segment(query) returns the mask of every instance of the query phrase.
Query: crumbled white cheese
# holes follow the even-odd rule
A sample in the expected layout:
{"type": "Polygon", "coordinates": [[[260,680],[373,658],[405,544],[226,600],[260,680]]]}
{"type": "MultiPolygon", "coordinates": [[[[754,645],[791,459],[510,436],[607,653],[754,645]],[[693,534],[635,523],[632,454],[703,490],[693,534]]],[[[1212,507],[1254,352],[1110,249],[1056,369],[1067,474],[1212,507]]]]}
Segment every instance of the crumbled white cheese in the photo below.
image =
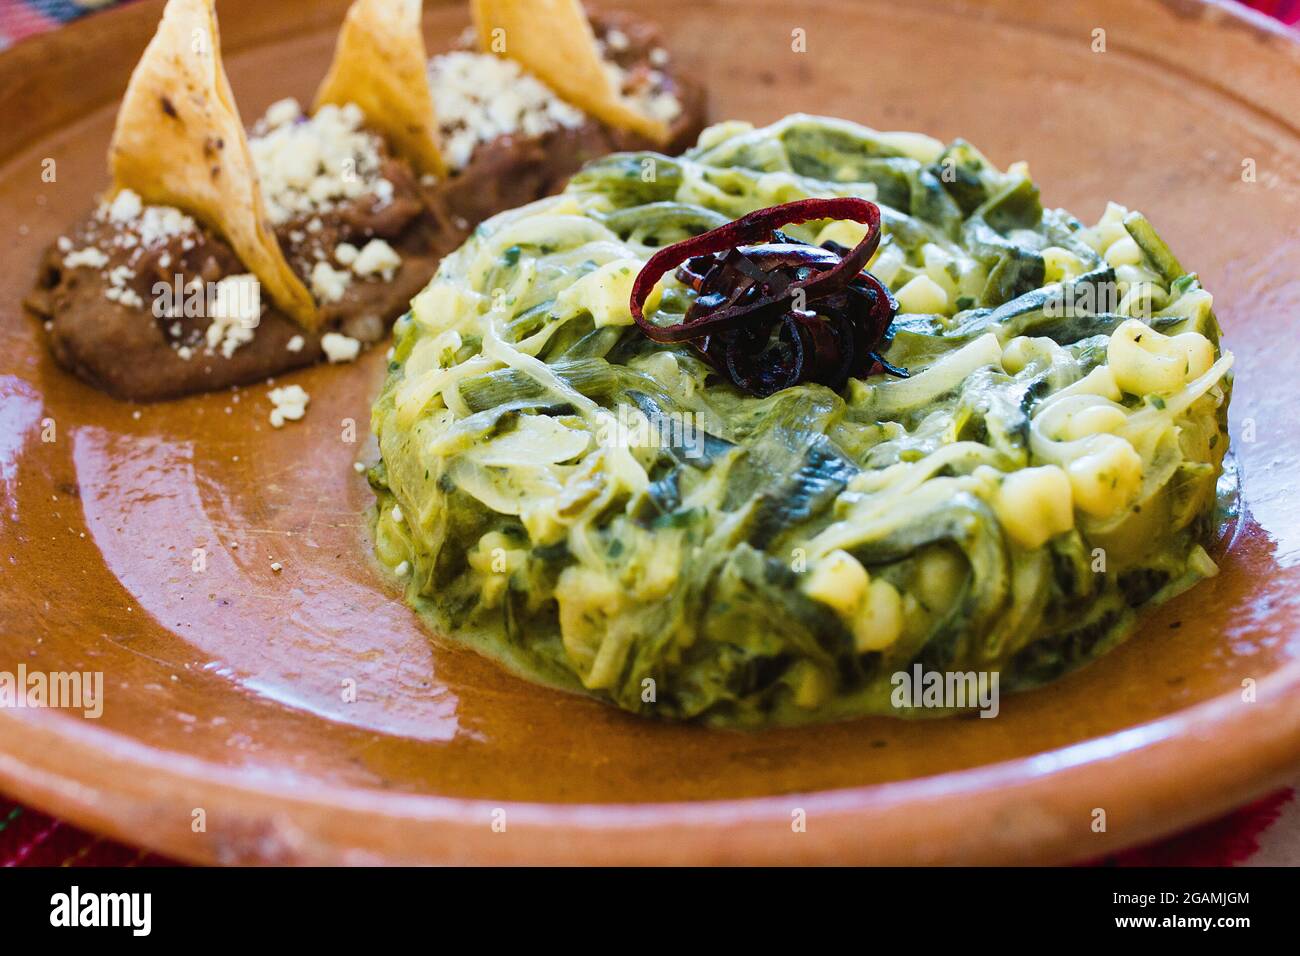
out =
{"type": "MultiPolygon", "coordinates": [[[[667,76],[661,69],[627,70],[608,57],[607,50],[622,50],[627,48],[628,39],[621,31],[611,30],[596,44],[604,60],[604,68],[611,84],[615,90],[619,91],[630,107],[643,114],[669,124],[681,114],[683,107],[673,92],[667,76]]],[[[667,64],[667,52],[659,48],[652,50],[649,58],[652,66],[661,67],[667,64]]]]}
{"type": "Polygon", "coordinates": [[[106,298],[132,308],[141,308],[144,304],[142,297],[126,284],[136,275],[134,271],[128,266],[123,264],[115,267],[108,272],[106,277],[110,286],[103,292],[106,298]]]}
{"type": "MultiPolygon", "coordinates": [[[[639,101],[639,108],[652,117],[666,123],[672,123],[682,112],[682,106],[679,99],[672,93],[668,91],[658,91],[645,97],[639,101]]],[[[635,95],[632,101],[637,102],[635,95]]]]}
{"type": "Polygon", "coordinates": [[[126,223],[135,219],[140,215],[143,208],[143,204],[140,195],[129,189],[122,189],[114,198],[108,210],[108,219],[115,223],[126,223]]]}
{"type": "Polygon", "coordinates": [[[354,103],[343,106],[324,105],[312,116],[304,119],[296,102],[291,101],[294,113],[282,100],[255,127],[249,144],[270,219],[275,224],[326,211],[348,201],[374,194],[383,202],[392,197],[392,184],[382,178],[378,136],[364,129],[364,114],[354,103]]]}
{"type": "MultiPolygon", "coordinates": [[[[193,218],[170,206],[144,205],[138,194],[128,189],[122,189],[110,203],[101,203],[97,215],[100,220],[112,223],[123,228],[115,240],[116,245],[125,248],[133,248],[140,243],[149,246],[161,243],[174,236],[186,236],[197,231],[197,225],[193,218]]],[[[191,239],[185,249],[193,246],[191,239]]]]}
{"type": "Polygon", "coordinates": [[[604,39],[609,48],[616,51],[622,51],[628,48],[630,41],[626,34],[620,30],[616,28],[607,31],[605,35],[604,39]]]}
{"type": "Polygon", "coordinates": [[[456,51],[436,56],[430,60],[428,71],[445,159],[453,169],[464,168],[479,145],[505,135],[518,134],[536,136],[561,127],[576,128],[584,123],[585,115],[559,98],[547,87],[512,60],[488,54],[456,51]]]}
{"type": "Polygon", "coordinates": [[[101,268],[107,264],[109,256],[99,249],[92,246],[73,251],[64,256],[63,263],[64,267],[71,269],[81,267],[101,268]]]}
{"type": "Polygon", "coordinates": [[[351,280],[348,272],[334,269],[328,262],[318,261],[314,266],[310,276],[310,284],[312,293],[318,301],[327,303],[337,301],[342,298],[351,280]]]}
{"type": "MultiPolygon", "coordinates": [[[[171,237],[191,234],[197,231],[197,225],[193,219],[174,207],[158,206],[149,206],[143,211],[136,228],[144,245],[153,245],[162,243],[171,237]]],[[[188,239],[182,243],[182,248],[192,248],[194,240],[188,239]]]]}
{"type": "Polygon", "coordinates": [[[273,406],[270,416],[270,423],[278,429],[290,420],[300,420],[304,416],[310,397],[300,385],[291,385],[273,389],[267,395],[273,406]]]}
{"type": "Polygon", "coordinates": [[[301,107],[296,99],[289,97],[275,102],[268,107],[264,115],[264,121],[269,127],[273,128],[293,123],[302,115],[301,107]]]}
{"type": "Polygon", "coordinates": [[[301,335],[294,335],[286,344],[286,349],[291,352],[300,352],[303,348],[305,344],[305,338],[301,335]]]}
{"type": "Polygon", "coordinates": [[[334,253],[334,257],[336,261],[345,266],[350,266],[356,259],[359,251],[355,245],[345,242],[340,242],[335,248],[334,253]]]}
{"type": "Polygon", "coordinates": [[[131,308],[142,308],[144,304],[142,297],[131,288],[124,286],[111,286],[104,291],[105,298],[131,308]]]}
{"type": "Polygon", "coordinates": [[[351,265],[352,271],[361,276],[372,276],[381,275],[385,281],[389,281],[401,264],[401,258],[397,253],[386,241],[377,238],[371,240],[356,255],[351,265]]]}
{"type": "Polygon", "coordinates": [[[225,277],[214,285],[211,322],[206,331],[206,344],[209,350],[218,350],[226,358],[230,358],[236,349],[253,340],[261,316],[260,283],[252,273],[225,277]]]}
{"type": "MultiPolygon", "coordinates": [[[[174,236],[186,235],[197,230],[195,221],[171,206],[145,206],[138,193],[124,188],[110,201],[101,201],[95,216],[99,221],[110,224],[114,229],[110,244],[117,249],[132,250],[162,242],[174,236]]],[[[128,285],[137,273],[130,267],[138,261],[139,250],[129,257],[129,263],[122,263],[101,274],[108,284],[103,293],[108,300],[133,308],[144,308],[144,298],[128,285]]],[[[63,261],[65,268],[88,267],[102,269],[111,260],[104,248],[90,247],[75,251],[70,240],[61,236],[56,245],[65,253],[63,261]]],[[[164,269],[170,265],[171,257],[163,253],[158,262],[164,269]]]]}
{"type": "Polygon", "coordinates": [[[321,346],[326,356],[331,363],[349,362],[355,360],[360,352],[361,344],[359,340],[336,332],[328,332],[322,337],[321,346]]]}

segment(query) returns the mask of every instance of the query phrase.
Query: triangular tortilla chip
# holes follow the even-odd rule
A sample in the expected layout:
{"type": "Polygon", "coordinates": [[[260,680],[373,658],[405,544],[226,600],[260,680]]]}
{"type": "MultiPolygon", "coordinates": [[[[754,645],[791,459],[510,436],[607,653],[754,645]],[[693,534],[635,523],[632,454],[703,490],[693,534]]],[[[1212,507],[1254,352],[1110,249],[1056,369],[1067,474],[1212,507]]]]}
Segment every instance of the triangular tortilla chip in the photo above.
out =
{"type": "Polygon", "coordinates": [[[515,61],[547,85],[563,99],[609,125],[632,130],[659,142],[666,142],[671,134],[666,124],[634,109],[613,85],[604,67],[592,28],[578,0],[472,0],[472,9],[481,47],[484,51],[502,54],[515,61]]]}
{"type": "Polygon", "coordinates": [[[420,26],[421,0],[353,0],[340,33],[330,70],[317,92],[316,105],[354,103],[362,110],[371,126],[382,132],[400,154],[413,163],[419,172],[445,176],[446,167],[437,142],[437,126],[427,74],[428,59],[420,26]]]}
{"type": "Polygon", "coordinates": [[[147,203],[176,206],[221,234],[277,306],[305,327],[313,330],[319,319],[311,294],[290,268],[267,221],[253,161],[221,58],[219,36],[213,0],[168,0],[157,32],[134,70],[118,114],[109,156],[114,193],[129,187],[147,203]]]}

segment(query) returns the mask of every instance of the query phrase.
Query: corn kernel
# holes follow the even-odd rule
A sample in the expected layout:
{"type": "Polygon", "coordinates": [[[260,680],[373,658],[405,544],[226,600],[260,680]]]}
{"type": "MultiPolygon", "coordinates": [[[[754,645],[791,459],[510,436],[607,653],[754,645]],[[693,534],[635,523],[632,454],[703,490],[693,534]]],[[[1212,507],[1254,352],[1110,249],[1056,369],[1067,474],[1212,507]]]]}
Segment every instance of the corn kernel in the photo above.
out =
{"type": "Polygon", "coordinates": [[[833,608],[841,615],[847,617],[855,613],[868,587],[869,581],[868,572],[853,556],[842,550],[834,550],[817,562],[805,584],[804,591],[810,597],[833,608]]]}
{"type": "Polygon", "coordinates": [[[1073,528],[1073,494],[1070,480],[1062,469],[1053,465],[1022,469],[1007,475],[996,493],[993,504],[995,512],[1008,535],[1024,548],[1038,548],[1054,536],[1073,528]]]}
{"type": "Polygon", "coordinates": [[[903,604],[898,591],[887,581],[878,578],[870,583],[864,604],[855,622],[854,630],[855,648],[860,653],[885,649],[896,642],[903,632],[903,604]]]}
{"type": "Polygon", "coordinates": [[[1135,496],[1141,484],[1142,474],[1142,459],[1127,441],[1114,435],[1104,434],[1090,438],[1091,449],[1070,463],[1067,468],[1075,506],[1082,511],[1098,517],[1110,516],[1128,504],[1135,496]]]}
{"type": "Polygon", "coordinates": [[[937,314],[946,312],[949,304],[948,296],[944,289],[927,275],[920,275],[907,282],[895,295],[902,313],[937,314]]]}

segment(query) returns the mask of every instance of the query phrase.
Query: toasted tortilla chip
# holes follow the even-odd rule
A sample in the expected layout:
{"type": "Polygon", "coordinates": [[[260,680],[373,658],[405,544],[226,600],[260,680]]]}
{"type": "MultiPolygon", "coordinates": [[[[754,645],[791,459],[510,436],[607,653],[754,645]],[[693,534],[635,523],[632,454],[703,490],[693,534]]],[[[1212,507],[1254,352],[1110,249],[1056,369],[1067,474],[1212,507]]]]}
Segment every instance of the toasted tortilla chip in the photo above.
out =
{"type": "Polygon", "coordinates": [[[243,127],[222,62],[213,0],[169,0],[157,31],[134,70],[118,114],[109,155],[114,194],[129,187],[149,203],[179,207],[222,235],[276,305],[306,328],[314,329],[319,319],[311,294],[290,268],[268,223],[257,178],[243,127]]]}
{"type": "Polygon", "coordinates": [[[545,83],[563,99],[609,125],[632,130],[659,142],[666,142],[670,135],[668,125],[634,109],[614,86],[604,67],[592,28],[578,0],[472,0],[472,10],[482,50],[508,56],[545,83]]]}
{"type": "Polygon", "coordinates": [[[437,125],[427,75],[428,59],[420,26],[421,0],[354,0],[346,15],[329,72],[317,92],[316,107],[329,103],[341,106],[351,102],[361,108],[371,126],[384,133],[397,152],[413,163],[418,172],[444,176],[447,170],[437,142],[437,125]]]}

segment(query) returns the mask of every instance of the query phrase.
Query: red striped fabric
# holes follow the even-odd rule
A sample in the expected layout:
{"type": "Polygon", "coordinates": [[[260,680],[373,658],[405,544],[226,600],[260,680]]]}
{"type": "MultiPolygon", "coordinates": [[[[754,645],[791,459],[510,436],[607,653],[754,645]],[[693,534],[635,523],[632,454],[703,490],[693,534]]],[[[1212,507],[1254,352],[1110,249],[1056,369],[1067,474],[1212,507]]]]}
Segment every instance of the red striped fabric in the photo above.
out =
{"type": "Polygon", "coordinates": [[[1252,7],[1287,24],[1292,25],[1300,24],[1300,0],[1247,0],[1247,5],[1252,7]]]}

